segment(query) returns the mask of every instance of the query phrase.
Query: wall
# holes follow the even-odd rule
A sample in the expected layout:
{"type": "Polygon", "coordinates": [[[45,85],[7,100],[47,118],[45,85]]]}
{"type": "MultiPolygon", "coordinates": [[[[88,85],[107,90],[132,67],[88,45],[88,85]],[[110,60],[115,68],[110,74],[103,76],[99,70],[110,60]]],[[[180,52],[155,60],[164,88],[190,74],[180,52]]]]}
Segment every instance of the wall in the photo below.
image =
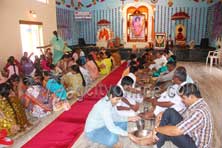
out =
{"type": "Polygon", "coordinates": [[[207,36],[209,39],[211,48],[212,47],[216,47],[216,39],[219,35],[220,36],[222,37],[222,18],[221,20],[222,16],[222,4],[221,2],[217,2],[219,3],[216,3],[208,8],[208,16],[207,20],[208,18],[207,25],[207,36]],[[217,11],[219,12],[216,12],[217,11]]]}
{"type": "Polygon", "coordinates": [[[63,40],[67,42],[69,46],[70,45],[74,45],[78,44],[78,40],[80,32],[79,24],[80,25],[76,20],[75,22],[74,15],[74,9],[70,8],[66,8],[65,6],[61,5],[57,5],[56,9],[57,25],[59,35],[63,38],[63,40]]]}
{"type": "MultiPolygon", "coordinates": [[[[201,38],[205,38],[206,36],[207,9],[208,5],[204,2],[197,3],[193,1],[185,0],[174,0],[174,4],[173,7],[168,7],[167,2],[158,0],[160,1],[156,4],[155,23],[155,32],[165,32],[168,34],[172,34],[172,37],[174,37],[175,28],[176,24],[181,23],[185,24],[187,31],[187,42],[192,41],[190,40],[195,40],[196,44],[200,44],[201,38]],[[176,21],[171,21],[171,16],[176,12],[181,10],[186,12],[192,17],[188,20],[176,21]]],[[[97,26],[96,22],[100,20],[105,18],[111,22],[110,26],[114,32],[114,35],[122,38],[122,20],[121,7],[122,9],[121,1],[114,2],[111,0],[107,0],[101,3],[97,2],[97,4],[89,8],[82,8],[81,11],[90,11],[93,13],[93,17],[91,21],[83,22],[79,22],[80,26],[80,37],[83,37],[88,44],[92,44],[96,42],[96,38],[97,26]]],[[[132,0],[125,2],[126,3],[133,2],[132,0]]],[[[148,0],[144,0],[144,2],[149,2],[148,0]]]]}
{"type": "Polygon", "coordinates": [[[1,32],[0,39],[0,54],[1,52],[0,66],[2,66],[2,62],[4,63],[8,56],[13,55],[16,57],[20,57],[22,54],[22,48],[20,35],[20,31],[19,20],[35,21],[42,22],[43,24],[43,28],[44,44],[48,44],[52,36],[52,31],[57,29],[56,28],[56,11],[55,0],[49,0],[49,4],[44,4],[35,0],[1,0],[0,3],[0,16],[1,20],[0,31],[1,32]],[[33,19],[29,14],[29,10],[33,10],[37,13],[37,18],[33,19]]]}

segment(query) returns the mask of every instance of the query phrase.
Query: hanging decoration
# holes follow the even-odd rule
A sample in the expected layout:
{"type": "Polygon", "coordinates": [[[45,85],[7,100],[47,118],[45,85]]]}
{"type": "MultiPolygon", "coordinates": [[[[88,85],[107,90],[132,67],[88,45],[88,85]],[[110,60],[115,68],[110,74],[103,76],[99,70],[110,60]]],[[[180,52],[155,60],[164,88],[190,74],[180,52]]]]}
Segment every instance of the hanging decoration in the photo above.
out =
{"type": "Polygon", "coordinates": [[[159,1],[157,0],[149,0],[151,1],[151,3],[155,4],[159,1]]]}
{"type": "Polygon", "coordinates": [[[173,6],[173,0],[168,0],[168,6],[171,7],[173,6]]]}
{"type": "Polygon", "coordinates": [[[62,2],[56,1],[56,5],[60,5],[61,3],[62,2]]]}
{"type": "Polygon", "coordinates": [[[64,5],[65,4],[65,0],[61,0],[62,4],[64,5]]]}
{"type": "Polygon", "coordinates": [[[214,1],[212,0],[207,0],[207,3],[210,4],[214,1]]]}
{"type": "Polygon", "coordinates": [[[96,5],[99,1],[101,3],[105,1],[106,0],[92,0],[91,3],[88,4],[84,6],[84,5],[81,0],[76,1],[78,2],[78,3],[77,7],[75,7],[74,0],[71,0],[70,3],[71,4],[65,4],[66,2],[66,0],[57,0],[56,3],[56,5],[60,5],[61,3],[68,8],[74,8],[75,10],[79,10],[80,9],[83,7],[89,8],[93,6],[94,5],[96,5]]]}
{"type": "MultiPolygon", "coordinates": [[[[201,2],[205,2],[206,1],[207,4],[211,4],[213,1],[214,0],[201,0],[202,1],[201,2]]],[[[200,0],[194,0],[194,1],[198,3],[199,2],[200,2],[200,0]]]]}
{"type": "Polygon", "coordinates": [[[175,13],[175,14],[171,16],[171,20],[179,20],[188,19],[191,17],[185,12],[179,12],[175,13]]]}

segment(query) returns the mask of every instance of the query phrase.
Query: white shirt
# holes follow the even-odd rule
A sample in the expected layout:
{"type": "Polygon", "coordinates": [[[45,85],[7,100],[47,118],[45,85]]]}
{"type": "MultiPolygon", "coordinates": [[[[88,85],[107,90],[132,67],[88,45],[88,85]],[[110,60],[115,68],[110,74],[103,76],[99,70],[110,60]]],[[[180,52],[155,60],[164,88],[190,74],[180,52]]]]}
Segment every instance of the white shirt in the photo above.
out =
{"type": "Polygon", "coordinates": [[[80,57],[85,56],[85,54],[82,50],[80,53],[80,57]]]}
{"type": "MultiPolygon", "coordinates": [[[[158,100],[158,102],[171,102],[175,104],[170,107],[170,108],[174,108],[175,110],[179,112],[180,111],[185,109],[186,108],[180,97],[177,92],[180,86],[176,84],[175,84],[169,88],[165,92],[161,94],[161,96],[158,100]]],[[[161,112],[164,112],[167,108],[168,107],[164,107],[156,106],[155,111],[154,109],[154,114],[157,115],[161,112]]]]}
{"type": "Polygon", "coordinates": [[[167,58],[163,55],[162,54],[161,58],[158,58],[154,60],[155,64],[151,64],[149,68],[150,69],[156,68],[155,69],[157,70],[163,66],[166,65],[167,61],[167,58]]]}
{"type": "Polygon", "coordinates": [[[164,82],[172,80],[174,75],[175,69],[170,72],[166,74],[162,75],[160,75],[159,79],[158,77],[158,82],[164,82]]]}

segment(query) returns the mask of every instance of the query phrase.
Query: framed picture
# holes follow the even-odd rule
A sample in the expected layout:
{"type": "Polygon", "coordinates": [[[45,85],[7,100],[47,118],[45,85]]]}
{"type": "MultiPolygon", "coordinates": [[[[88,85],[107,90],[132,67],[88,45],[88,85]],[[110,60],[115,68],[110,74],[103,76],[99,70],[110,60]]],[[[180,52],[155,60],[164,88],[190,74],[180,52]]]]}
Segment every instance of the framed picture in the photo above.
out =
{"type": "Polygon", "coordinates": [[[158,49],[161,50],[165,49],[166,45],[166,34],[164,33],[155,33],[155,34],[154,49],[158,49]]]}
{"type": "Polygon", "coordinates": [[[130,18],[131,23],[130,24],[130,37],[132,40],[135,39],[144,39],[145,35],[145,16],[143,15],[131,15],[130,18]]]}
{"type": "Polygon", "coordinates": [[[128,39],[126,40],[130,41],[135,42],[141,41],[142,42],[146,41],[147,36],[146,33],[146,16],[138,11],[135,12],[137,12],[136,14],[132,14],[128,16],[128,34],[127,32],[128,39]]]}

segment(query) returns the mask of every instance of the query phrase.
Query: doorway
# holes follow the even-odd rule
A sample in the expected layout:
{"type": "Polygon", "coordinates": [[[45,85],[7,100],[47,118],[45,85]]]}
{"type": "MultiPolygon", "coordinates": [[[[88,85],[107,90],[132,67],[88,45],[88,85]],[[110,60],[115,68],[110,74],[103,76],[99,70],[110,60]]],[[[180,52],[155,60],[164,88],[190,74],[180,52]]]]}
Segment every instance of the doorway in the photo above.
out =
{"type": "MultiPolygon", "coordinates": [[[[41,52],[40,49],[35,48],[43,45],[43,24],[40,22],[23,21],[19,21],[20,25],[21,38],[22,46],[22,50],[24,54],[24,52],[28,52],[28,54],[31,54],[33,51],[34,55],[36,55],[40,56],[41,52]]],[[[34,60],[34,56],[32,56],[31,59],[34,60]]]]}

